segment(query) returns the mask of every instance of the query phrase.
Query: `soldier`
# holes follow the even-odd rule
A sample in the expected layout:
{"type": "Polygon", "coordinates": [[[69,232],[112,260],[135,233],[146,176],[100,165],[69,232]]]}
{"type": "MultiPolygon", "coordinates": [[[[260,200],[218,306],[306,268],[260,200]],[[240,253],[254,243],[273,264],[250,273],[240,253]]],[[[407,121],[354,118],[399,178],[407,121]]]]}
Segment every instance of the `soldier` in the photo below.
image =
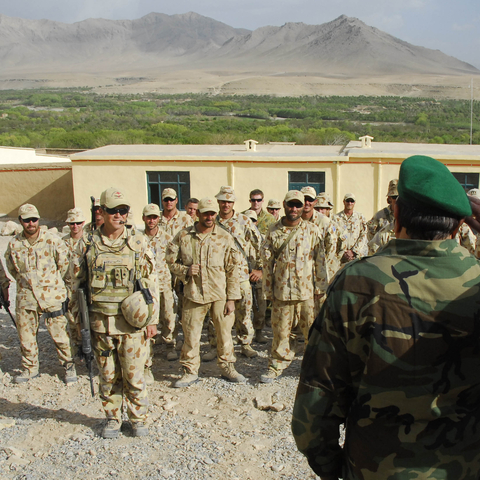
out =
{"type": "Polygon", "coordinates": [[[380,249],[384,247],[392,238],[395,238],[395,221],[382,227],[374,236],[368,243],[368,255],[372,255],[376,253],[380,249]]]}
{"type": "Polygon", "coordinates": [[[321,213],[330,218],[334,205],[332,202],[329,194],[323,192],[323,193],[318,194],[316,198],[316,202],[314,206],[314,209],[320,213],[321,213]]]}
{"type": "Polygon", "coordinates": [[[194,222],[197,218],[196,212],[197,212],[199,200],[197,198],[191,197],[187,202],[185,206],[186,213],[192,217],[192,218],[194,222]]]}
{"type": "Polygon", "coordinates": [[[376,233],[381,230],[384,226],[393,222],[394,218],[393,211],[396,200],[398,196],[398,192],[397,187],[398,183],[398,179],[394,179],[389,182],[387,196],[387,200],[388,206],[384,208],[377,212],[367,224],[367,228],[368,232],[367,241],[370,242],[376,233]]]}
{"type": "Polygon", "coordinates": [[[178,200],[176,191],[171,188],[165,188],[162,193],[162,200],[163,210],[161,213],[158,225],[160,229],[164,230],[167,233],[173,238],[181,229],[194,225],[194,220],[188,213],[179,211],[177,208],[178,200]]]}
{"type": "Polygon", "coordinates": [[[291,362],[295,354],[289,346],[289,337],[293,326],[298,324],[306,339],[314,318],[314,303],[325,291],[327,286],[322,253],[320,249],[320,232],[316,226],[302,219],[304,196],[301,192],[294,190],[288,192],[283,203],[285,215],[269,229],[261,250],[263,262],[263,289],[266,299],[272,301],[272,319],[273,339],[268,371],[259,378],[262,383],[272,383],[291,362]]]}
{"type": "Polygon", "coordinates": [[[83,237],[77,245],[73,260],[73,289],[74,311],[76,312],[76,290],[84,283],[89,291],[89,313],[93,348],[99,371],[99,382],[100,396],[107,421],[102,433],[103,438],[116,438],[120,432],[124,399],[128,416],[132,425],[134,437],[148,435],[147,419],[148,401],[144,373],[148,350],[148,339],[156,335],[158,319],[158,293],[154,259],[143,234],[129,235],[125,227],[126,220],[130,205],[123,192],[115,188],[109,188],[101,194],[100,201],[104,224],[87,239],[83,237]],[[147,307],[140,292],[134,293],[138,282],[152,294],[154,302],[147,307]]]}
{"type": "Polygon", "coordinates": [[[366,219],[362,214],[354,211],[356,199],[354,193],[347,193],[344,198],[344,210],[336,214],[333,218],[333,220],[337,226],[338,236],[337,257],[341,264],[347,263],[356,258],[360,258],[368,254],[366,219]]]}
{"type": "Polygon", "coordinates": [[[184,333],[184,343],[181,351],[180,362],[184,370],[184,375],[173,386],[177,388],[186,387],[198,381],[198,374],[200,363],[200,346],[201,332],[205,316],[210,310],[217,337],[217,362],[222,372],[222,377],[236,383],[245,383],[245,377],[237,372],[234,367],[235,357],[231,332],[234,321],[235,300],[241,299],[238,264],[239,259],[232,236],[215,223],[215,218],[218,211],[218,204],[214,199],[204,198],[199,201],[198,221],[195,225],[180,231],[167,247],[166,260],[173,274],[184,283],[184,306],[182,316],[182,325],[184,333]]]}
{"type": "MultiPolygon", "coordinates": [[[[2,290],[3,300],[9,304],[9,290],[10,280],[6,274],[5,270],[1,261],[0,262],[0,287],[2,290]]],[[[3,374],[3,373],[0,367],[0,376],[4,375],[3,374]]],[[[0,353],[0,360],[2,359],[1,352],[0,353]]]]}
{"type": "Polygon", "coordinates": [[[330,287],[325,304],[312,329],[303,362],[293,414],[292,429],[298,448],[307,458],[312,469],[323,479],[390,479],[397,478],[476,479],[478,475],[480,428],[480,383],[478,372],[480,368],[478,315],[479,309],[480,269],[477,260],[453,239],[464,217],[471,214],[469,202],[461,186],[444,165],[429,157],[415,156],[407,159],[401,164],[398,188],[399,196],[395,208],[395,237],[380,253],[346,265],[339,273],[330,287]],[[346,424],[344,447],[339,446],[339,424],[346,424]]]}
{"type": "Polygon", "coordinates": [[[67,319],[65,315],[67,308],[67,291],[63,279],[68,271],[69,263],[68,248],[61,239],[47,231],[41,230],[39,224],[40,215],[36,207],[30,204],[25,204],[20,207],[18,214],[23,230],[10,241],[5,254],[7,268],[17,283],[16,308],[17,329],[22,353],[22,372],[14,378],[16,383],[23,383],[39,376],[39,366],[37,336],[41,318],[45,323],[46,327],[54,342],[60,363],[65,368],[65,384],[77,382],[70,337],[67,330],[67,319]]]}
{"type": "Polygon", "coordinates": [[[94,223],[90,222],[86,224],[83,228],[84,232],[89,233],[94,231],[95,229],[100,227],[103,223],[104,219],[100,212],[100,198],[95,198],[92,203],[91,209],[93,220],[94,218],[94,223]]]}
{"type": "MultiPolygon", "coordinates": [[[[68,248],[68,258],[70,263],[76,245],[84,233],[83,228],[85,224],[85,217],[82,210],[79,207],[68,210],[66,222],[71,232],[63,237],[63,238],[68,248]]],[[[66,313],[73,351],[74,356],[78,352],[81,347],[82,341],[81,337],[78,332],[75,320],[72,311],[71,301],[70,301],[69,302],[68,309],[66,313]]],[[[67,290],[67,297],[71,300],[71,289],[72,289],[70,273],[68,271],[64,278],[64,280],[67,290]]]]}
{"type": "MultiPolygon", "coordinates": [[[[257,352],[253,349],[251,345],[254,334],[254,330],[251,317],[253,301],[252,292],[252,285],[261,280],[262,274],[259,253],[262,239],[258,230],[250,219],[244,214],[235,212],[234,205],[236,198],[233,188],[229,186],[222,186],[216,197],[219,207],[219,214],[216,220],[220,227],[227,231],[232,237],[236,246],[236,250],[240,252],[239,267],[241,298],[235,302],[235,324],[238,342],[241,346],[241,353],[247,357],[252,358],[257,356],[257,352]]],[[[216,354],[214,347],[211,352],[202,358],[207,361],[215,358],[216,354]]]]}
{"type": "Polygon", "coordinates": [[[262,191],[258,189],[255,189],[250,192],[249,200],[251,205],[250,209],[256,212],[257,216],[257,227],[261,234],[264,235],[267,233],[269,226],[275,223],[275,217],[269,213],[264,211],[262,207],[264,199],[264,195],[262,191]]]}
{"type": "Polygon", "coordinates": [[[267,206],[267,212],[274,216],[274,217],[277,222],[280,218],[280,215],[281,203],[279,200],[275,199],[270,199],[267,206]]]}
{"type": "MultiPolygon", "coordinates": [[[[158,205],[152,203],[145,206],[142,213],[142,218],[145,225],[144,233],[149,244],[150,249],[154,253],[158,279],[161,334],[161,340],[167,345],[167,360],[172,361],[177,360],[178,356],[175,350],[175,323],[174,300],[172,288],[172,279],[170,271],[166,264],[165,257],[166,248],[168,244],[173,238],[167,233],[159,228],[158,224],[160,217],[160,210],[158,205]]],[[[151,371],[153,356],[153,352],[150,344],[150,353],[146,367],[145,376],[147,384],[153,383],[153,375],[151,371]]]]}

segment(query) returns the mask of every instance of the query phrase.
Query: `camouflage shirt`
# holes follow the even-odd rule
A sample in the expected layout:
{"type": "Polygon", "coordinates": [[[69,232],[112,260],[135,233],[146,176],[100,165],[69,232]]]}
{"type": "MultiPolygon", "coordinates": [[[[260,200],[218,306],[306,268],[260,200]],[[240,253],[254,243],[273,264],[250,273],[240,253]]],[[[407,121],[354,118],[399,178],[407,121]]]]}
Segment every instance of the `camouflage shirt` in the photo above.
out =
{"type": "Polygon", "coordinates": [[[343,210],[334,216],[333,220],[338,228],[337,258],[341,259],[346,250],[352,250],[356,257],[360,258],[368,254],[367,237],[367,229],[366,220],[363,214],[354,211],[352,215],[348,217],[343,210]]]}
{"type": "Polygon", "coordinates": [[[301,301],[314,298],[314,294],[320,294],[324,293],[328,285],[320,232],[318,228],[310,222],[302,220],[296,227],[284,227],[281,219],[270,227],[261,249],[263,264],[263,290],[265,298],[270,300],[274,298],[284,301],[301,301]],[[291,233],[292,229],[296,229],[296,233],[278,255],[280,249],[291,233]]]}
{"type": "Polygon", "coordinates": [[[184,296],[193,302],[201,304],[205,304],[221,300],[237,300],[241,298],[240,287],[240,278],[238,269],[239,257],[232,236],[215,224],[212,233],[202,234],[197,232],[195,225],[180,231],[168,245],[166,253],[166,261],[172,273],[184,283],[184,296]],[[200,273],[195,276],[187,276],[188,268],[194,264],[200,265],[200,273]]]}
{"type": "Polygon", "coordinates": [[[163,212],[161,212],[158,227],[165,232],[170,235],[172,240],[178,232],[183,229],[192,226],[194,222],[191,216],[184,212],[177,210],[174,216],[168,220],[163,216],[163,212]]]}
{"type": "Polygon", "coordinates": [[[368,240],[369,241],[373,238],[375,234],[381,230],[385,226],[393,222],[394,220],[394,215],[392,210],[390,206],[387,206],[379,211],[369,220],[367,224],[368,240]]]}
{"type": "Polygon", "coordinates": [[[10,283],[10,279],[7,276],[5,270],[1,261],[0,262],[0,287],[3,289],[8,288],[10,283]]]}
{"type": "Polygon", "coordinates": [[[10,241],[5,254],[6,264],[8,270],[17,283],[17,294],[16,299],[17,307],[21,307],[34,310],[38,307],[45,312],[52,312],[60,310],[67,295],[65,284],[63,279],[68,272],[69,262],[69,256],[68,249],[63,240],[47,231],[40,230],[37,239],[31,244],[22,232],[18,234],[10,241]]]}
{"type": "Polygon", "coordinates": [[[147,240],[149,247],[155,256],[155,262],[158,279],[158,283],[159,291],[162,292],[172,287],[172,278],[171,273],[166,263],[165,256],[167,245],[173,238],[167,233],[159,228],[155,236],[151,237],[144,233],[143,233],[147,240]]]}
{"type": "Polygon", "coordinates": [[[393,238],[395,238],[394,225],[396,224],[393,222],[386,225],[381,228],[374,236],[369,242],[368,245],[369,250],[368,254],[371,255],[375,254],[379,249],[383,247],[393,238]]]}
{"type": "Polygon", "coordinates": [[[373,256],[352,262],[341,270],[330,286],[325,303],[312,328],[303,361],[293,414],[292,429],[299,450],[304,454],[317,475],[348,480],[477,479],[480,463],[480,267],[476,259],[453,240],[428,241],[393,239],[384,249],[373,256]],[[339,425],[344,423],[346,428],[345,446],[339,447],[339,425]]]}
{"type": "Polygon", "coordinates": [[[268,231],[269,227],[275,223],[277,221],[273,215],[262,209],[258,215],[257,216],[257,227],[261,234],[265,236],[268,231]]]}
{"type": "Polygon", "coordinates": [[[477,239],[471,228],[465,223],[463,223],[460,228],[456,236],[456,239],[459,244],[468,250],[471,254],[475,255],[477,239]]]}

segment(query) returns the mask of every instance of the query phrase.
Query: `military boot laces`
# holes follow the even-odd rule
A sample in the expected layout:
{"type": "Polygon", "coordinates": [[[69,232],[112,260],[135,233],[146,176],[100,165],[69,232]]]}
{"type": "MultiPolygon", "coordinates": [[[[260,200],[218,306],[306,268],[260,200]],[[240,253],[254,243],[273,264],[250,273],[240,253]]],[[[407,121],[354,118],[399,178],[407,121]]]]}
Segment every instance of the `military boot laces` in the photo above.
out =
{"type": "Polygon", "coordinates": [[[70,363],[65,366],[65,382],[67,385],[73,383],[77,382],[77,376],[75,367],[74,363],[70,363]]]}
{"type": "Polygon", "coordinates": [[[238,372],[236,370],[233,364],[232,363],[228,363],[224,365],[220,366],[222,373],[221,377],[233,383],[244,383],[246,382],[246,378],[238,372]]]}
{"type": "Polygon", "coordinates": [[[24,369],[19,375],[15,377],[15,383],[24,383],[39,376],[39,372],[37,371],[29,371],[28,369],[24,369]]]}
{"type": "Polygon", "coordinates": [[[202,361],[208,362],[213,360],[217,358],[217,349],[214,347],[210,347],[210,350],[203,355],[202,357],[202,361]]]}
{"type": "Polygon", "coordinates": [[[257,357],[258,353],[250,346],[252,345],[242,345],[241,349],[241,353],[245,356],[249,358],[252,358],[257,357]]]}
{"type": "Polygon", "coordinates": [[[132,424],[133,436],[137,437],[146,436],[147,436],[149,432],[147,426],[145,422],[139,421],[141,422],[133,422],[132,424]]]}
{"type": "Polygon", "coordinates": [[[102,437],[106,439],[118,438],[120,432],[121,424],[117,419],[108,419],[106,424],[102,432],[102,437]]]}

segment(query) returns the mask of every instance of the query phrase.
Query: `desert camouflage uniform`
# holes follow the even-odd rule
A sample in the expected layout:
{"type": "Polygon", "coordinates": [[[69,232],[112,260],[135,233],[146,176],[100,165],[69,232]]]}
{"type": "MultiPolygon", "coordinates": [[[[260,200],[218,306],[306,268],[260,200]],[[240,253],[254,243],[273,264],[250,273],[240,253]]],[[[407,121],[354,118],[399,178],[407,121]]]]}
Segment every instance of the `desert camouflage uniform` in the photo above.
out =
{"type": "Polygon", "coordinates": [[[394,222],[394,214],[389,204],[388,206],[375,213],[374,216],[367,223],[367,241],[370,242],[377,232],[379,232],[382,228],[391,223],[394,222]]]}
{"type": "Polygon", "coordinates": [[[384,249],[373,256],[350,263],[339,273],[330,288],[323,308],[312,329],[302,368],[293,414],[292,429],[297,445],[317,475],[348,480],[436,479],[441,480],[477,479],[480,468],[480,396],[479,313],[480,267],[475,258],[453,240],[427,241],[393,239],[384,249]],[[339,447],[339,424],[346,425],[345,446],[339,447]]]}
{"type": "MultiPolygon", "coordinates": [[[[154,301],[158,301],[158,292],[155,260],[144,236],[140,234],[131,237],[125,228],[119,238],[112,240],[102,234],[102,229],[98,228],[93,234],[87,244],[84,236],[78,243],[72,261],[73,275],[73,311],[77,313],[76,290],[83,283],[87,281],[91,299],[89,310],[93,348],[99,370],[100,396],[105,414],[108,419],[122,420],[122,408],[124,396],[128,415],[131,422],[143,422],[147,417],[148,401],[144,375],[144,370],[148,351],[147,347],[146,328],[138,329],[128,324],[122,313],[121,304],[133,291],[135,279],[140,278],[146,282],[144,286],[150,288],[154,301]],[[88,281],[85,261],[85,253],[88,264],[88,281]]],[[[158,324],[158,317],[151,319],[150,324],[158,324]]]]}
{"type": "Polygon", "coordinates": [[[224,220],[219,215],[216,220],[223,225],[239,243],[245,253],[239,252],[239,264],[238,266],[240,278],[239,279],[242,299],[235,301],[235,324],[238,340],[241,345],[250,345],[252,342],[254,331],[251,317],[253,304],[252,287],[249,278],[249,264],[252,269],[261,269],[261,265],[259,261],[259,254],[261,243],[261,234],[250,219],[244,214],[234,212],[232,217],[224,220]]]}
{"type": "Polygon", "coordinates": [[[476,246],[477,240],[475,235],[470,227],[465,223],[463,223],[460,228],[456,236],[456,239],[459,244],[468,250],[471,254],[475,255],[476,251],[476,246]]]}
{"type": "Polygon", "coordinates": [[[201,333],[205,316],[210,310],[217,337],[217,364],[222,365],[235,362],[235,358],[231,333],[234,321],[234,312],[224,317],[223,313],[226,300],[236,300],[241,299],[238,263],[240,258],[231,235],[216,225],[211,233],[204,234],[198,233],[195,226],[181,230],[167,247],[166,260],[172,273],[184,283],[184,306],[182,316],[182,326],[184,333],[184,341],[179,362],[189,374],[198,374],[200,363],[199,356],[201,333]],[[188,268],[194,264],[200,265],[200,273],[195,276],[187,276],[188,268]]]}
{"type": "Polygon", "coordinates": [[[322,294],[326,292],[327,282],[319,229],[312,223],[301,220],[295,228],[297,232],[285,247],[278,258],[274,258],[293,229],[282,225],[282,220],[278,220],[268,231],[261,249],[263,265],[263,289],[266,299],[272,300],[272,320],[273,338],[271,354],[269,360],[269,367],[279,372],[288,367],[296,353],[290,349],[289,338],[292,328],[298,324],[306,339],[309,330],[314,320],[314,294],[322,294]]]}
{"type": "MultiPolygon", "coordinates": [[[[45,313],[56,312],[60,311],[67,297],[67,292],[63,278],[66,274],[69,266],[68,249],[64,242],[56,236],[43,230],[39,230],[37,239],[31,244],[22,231],[10,241],[5,254],[6,265],[10,273],[17,283],[16,306],[16,319],[22,354],[22,368],[33,374],[37,373],[39,369],[37,336],[40,320],[45,313]]],[[[71,363],[73,354],[65,315],[60,315],[52,318],[44,318],[45,324],[54,342],[60,363],[64,366],[71,363]]]]}
{"type": "Polygon", "coordinates": [[[348,217],[343,210],[334,216],[333,220],[337,226],[338,230],[337,257],[340,263],[347,263],[342,258],[346,250],[352,250],[356,257],[356,258],[360,258],[368,254],[367,235],[367,229],[366,220],[363,214],[354,211],[352,215],[348,217]]]}
{"type": "Polygon", "coordinates": [[[395,238],[395,234],[394,229],[395,223],[393,222],[383,226],[374,236],[369,242],[368,245],[369,250],[368,255],[372,255],[376,253],[379,249],[383,247],[393,238],[395,238]]]}

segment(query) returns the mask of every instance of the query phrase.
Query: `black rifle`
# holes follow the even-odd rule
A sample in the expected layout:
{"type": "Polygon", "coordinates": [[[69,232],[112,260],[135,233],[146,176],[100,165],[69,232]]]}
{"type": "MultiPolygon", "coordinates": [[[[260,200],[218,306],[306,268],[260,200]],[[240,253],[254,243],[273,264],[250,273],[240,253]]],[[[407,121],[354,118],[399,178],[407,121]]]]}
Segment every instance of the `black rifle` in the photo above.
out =
{"type": "Polygon", "coordinates": [[[90,229],[92,233],[96,228],[96,224],[95,207],[95,197],[93,196],[90,197],[91,201],[91,224],[90,229]]]}
{"type": "Polygon", "coordinates": [[[89,373],[90,384],[92,397],[95,396],[93,381],[93,360],[94,358],[91,340],[90,324],[85,292],[83,288],[79,288],[77,292],[78,303],[81,326],[82,347],[82,354],[85,360],[85,363],[89,373]]]}
{"type": "Polygon", "coordinates": [[[10,303],[9,301],[5,299],[3,295],[3,292],[0,288],[0,309],[3,308],[4,308],[10,317],[16,329],[17,327],[17,326],[14,318],[9,309],[10,303]]]}

